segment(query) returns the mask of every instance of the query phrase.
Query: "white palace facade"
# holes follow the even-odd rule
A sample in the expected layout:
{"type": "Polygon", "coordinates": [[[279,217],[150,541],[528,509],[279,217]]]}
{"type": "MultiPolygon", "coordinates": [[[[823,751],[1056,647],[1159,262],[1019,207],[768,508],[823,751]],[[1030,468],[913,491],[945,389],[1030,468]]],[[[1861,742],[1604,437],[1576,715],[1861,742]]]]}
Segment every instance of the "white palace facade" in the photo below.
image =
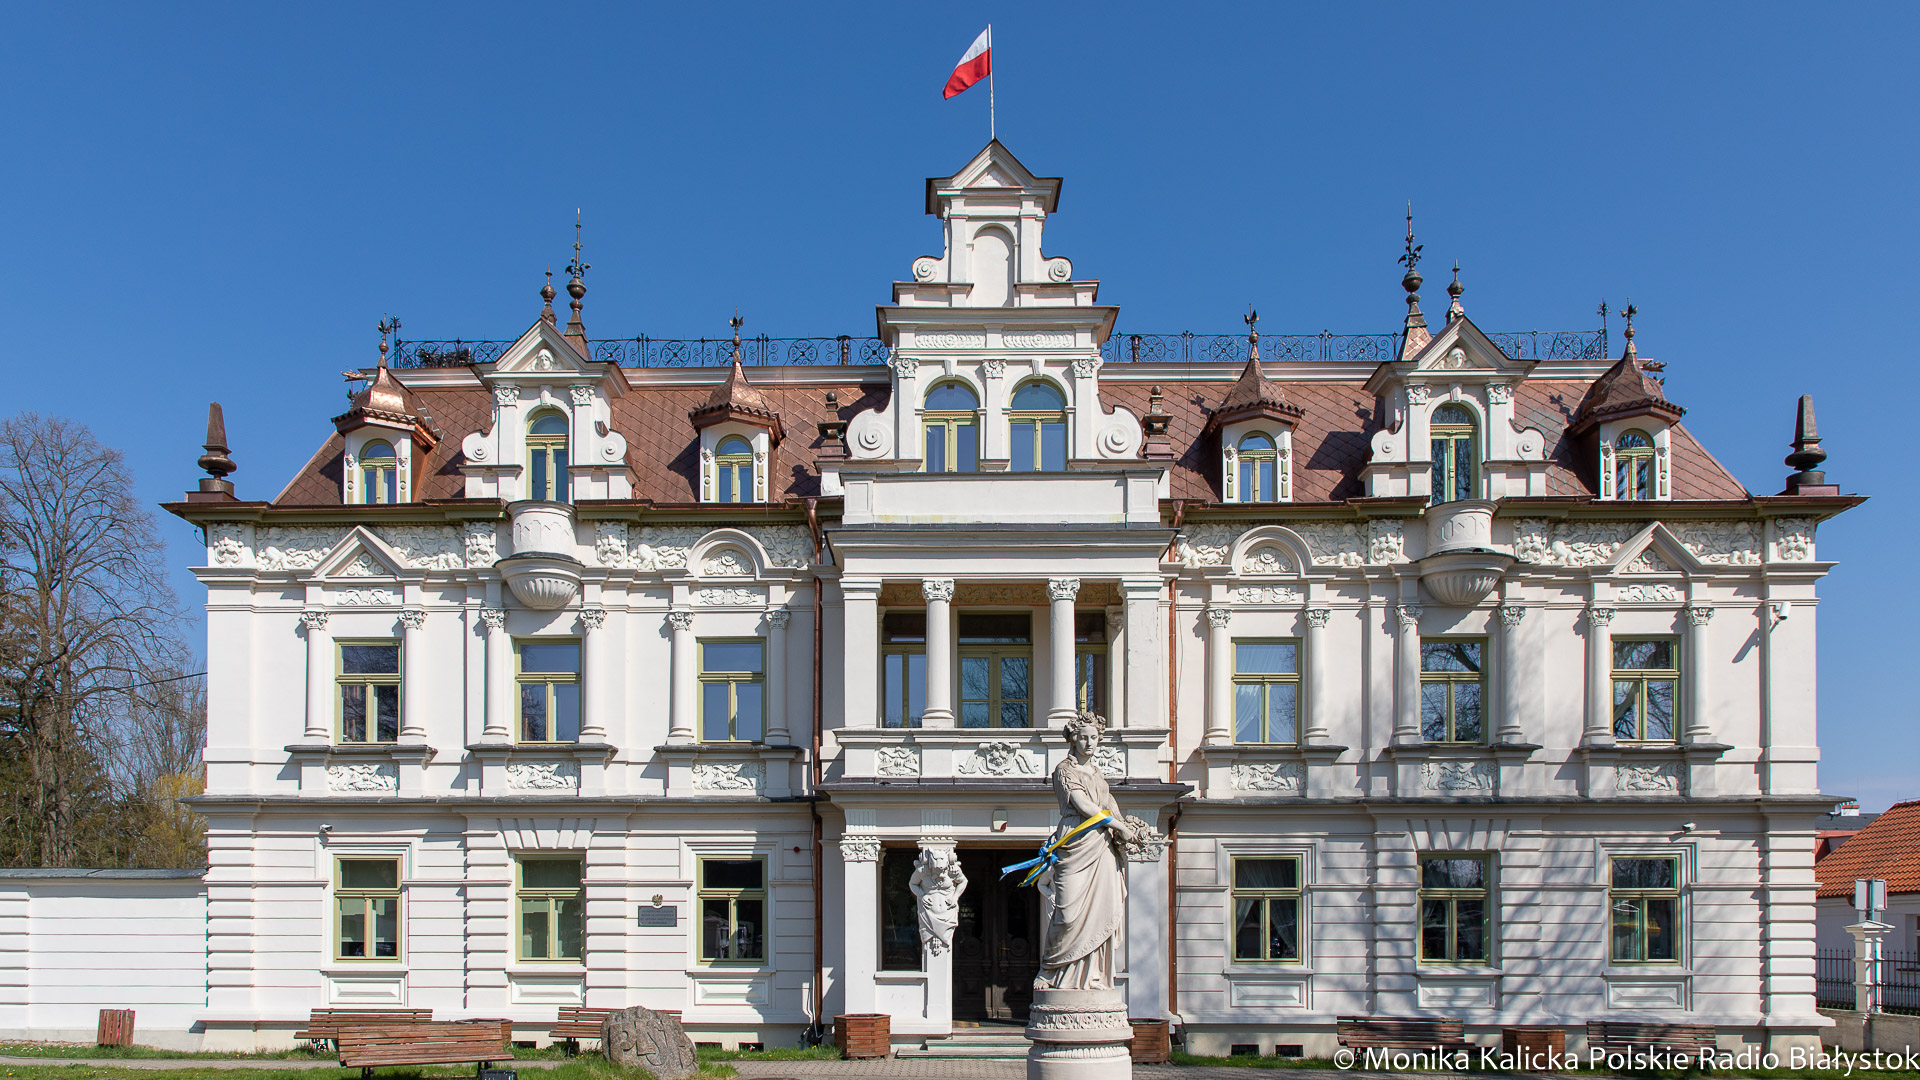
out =
{"type": "MultiPolygon", "coordinates": [[[[1812,840],[1821,813],[1815,719],[1817,524],[1859,501],[1825,482],[1810,429],[1783,494],[1753,496],[1699,445],[1635,348],[1568,356],[1476,327],[1459,299],[1429,325],[1410,265],[1403,332],[1349,348],[1236,335],[1194,355],[1156,356],[1166,341],[1114,335],[1117,308],[1041,241],[1061,191],[995,142],[926,192],[945,239],[878,308],[878,344],[786,363],[697,366],[642,363],[585,335],[578,270],[567,327],[547,308],[517,341],[497,349],[385,354],[344,416],[288,424],[324,444],[273,501],[237,498],[217,436],[199,490],[168,508],[204,530],[209,696],[205,877],[147,879],[185,990],[142,1013],[143,1036],[214,1048],[284,1045],[316,1006],[428,1006],[437,1018],[506,1017],[535,1038],[563,1004],[674,1008],[698,1041],[787,1045],[838,1013],[888,1013],[897,1040],[944,1035],[957,1023],[1023,1020],[1038,950],[1039,900],[998,873],[1033,854],[1059,816],[1047,776],[1066,750],[1058,728],[1083,707],[1111,722],[1099,760],[1121,805],[1158,834],[1130,851],[1122,980],[1133,1016],[1171,1018],[1191,1050],[1330,1053],[1339,1014],[1459,1016],[1482,1041],[1506,1024],[1567,1024],[1609,1017],[1715,1023],[1727,1045],[1816,1041],[1812,840]],[[907,876],[925,848],[954,849],[970,881],[952,950],[922,949],[907,876]]],[[[92,1027],[92,1008],[133,1003],[140,980],[74,990],[30,941],[0,1027],[17,1035],[92,1027]]],[[[0,912],[16,941],[131,886],[52,873],[0,883],[0,912]]],[[[101,965],[146,969],[139,934],[98,950],[101,965]]]]}

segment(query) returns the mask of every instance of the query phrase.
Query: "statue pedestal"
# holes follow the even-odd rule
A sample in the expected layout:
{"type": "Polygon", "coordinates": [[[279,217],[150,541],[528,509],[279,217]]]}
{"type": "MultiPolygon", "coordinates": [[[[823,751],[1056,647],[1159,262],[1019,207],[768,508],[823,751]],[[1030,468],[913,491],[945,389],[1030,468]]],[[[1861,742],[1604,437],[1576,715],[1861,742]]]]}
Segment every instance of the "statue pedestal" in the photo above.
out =
{"type": "Polygon", "coordinates": [[[1076,990],[1035,988],[1026,1035],[1032,1042],[1028,1055],[1027,1080],[1131,1080],[1130,1040],[1133,1034],[1123,996],[1119,990],[1076,990]]]}

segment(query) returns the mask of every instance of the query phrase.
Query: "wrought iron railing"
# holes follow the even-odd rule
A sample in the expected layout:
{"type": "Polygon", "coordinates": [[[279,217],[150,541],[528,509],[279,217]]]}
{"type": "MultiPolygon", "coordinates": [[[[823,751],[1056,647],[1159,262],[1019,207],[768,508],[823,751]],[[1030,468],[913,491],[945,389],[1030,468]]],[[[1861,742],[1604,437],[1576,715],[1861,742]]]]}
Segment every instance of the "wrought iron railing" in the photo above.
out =
{"type": "MultiPolygon", "coordinates": [[[[1920,952],[1885,950],[1877,972],[1868,972],[1869,979],[1879,984],[1882,1010],[1888,1013],[1920,1015],[1920,952]]],[[[1819,1005],[1831,1008],[1852,1009],[1856,1003],[1854,954],[1851,949],[1819,950],[1816,955],[1816,997],[1819,1005]]]]}
{"type": "MultiPolygon", "coordinates": [[[[1249,343],[1244,335],[1186,334],[1115,334],[1100,348],[1107,362],[1246,362],[1249,343]]],[[[750,366],[875,364],[887,362],[889,350],[879,339],[850,337],[776,338],[762,336],[741,340],[741,362],[750,366]]],[[[710,367],[728,365],[732,354],[732,339],[658,339],[642,337],[593,341],[593,359],[638,368],[710,367]]],[[[1262,335],[1262,359],[1273,362],[1339,361],[1375,364],[1396,358],[1400,334],[1262,335]]],[[[1488,335],[1510,358],[1533,360],[1593,360],[1609,356],[1606,330],[1581,331],[1529,331],[1488,335]]],[[[391,363],[400,368],[454,367],[498,360],[513,343],[509,340],[396,341],[391,363]]]]}

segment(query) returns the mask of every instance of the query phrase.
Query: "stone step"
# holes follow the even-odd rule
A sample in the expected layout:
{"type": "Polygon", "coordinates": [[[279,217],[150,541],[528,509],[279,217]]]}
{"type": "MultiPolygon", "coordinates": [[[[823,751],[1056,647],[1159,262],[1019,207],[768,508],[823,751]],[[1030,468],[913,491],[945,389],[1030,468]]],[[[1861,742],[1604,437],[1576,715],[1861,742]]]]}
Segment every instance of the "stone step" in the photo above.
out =
{"type": "Polygon", "coordinates": [[[1025,1060],[1030,1044],[1019,1027],[995,1026],[982,1028],[955,1028],[950,1036],[925,1038],[919,1047],[902,1048],[896,1051],[896,1057],[930,1059],[1010,1060],[1025,1060]]]}

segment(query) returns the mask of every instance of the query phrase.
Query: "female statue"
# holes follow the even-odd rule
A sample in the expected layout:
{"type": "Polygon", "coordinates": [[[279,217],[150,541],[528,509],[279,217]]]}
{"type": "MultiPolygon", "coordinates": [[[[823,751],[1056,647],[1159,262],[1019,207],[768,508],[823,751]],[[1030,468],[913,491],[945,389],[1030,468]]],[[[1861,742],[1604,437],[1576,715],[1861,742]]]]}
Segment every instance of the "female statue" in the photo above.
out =
{"type": "Polygon", "coordinates": [[[1071,754],[1053,771],[1052,782],[1062,817],[1048,843],[1056,859],[1038,881],[1049,913],[1036,989],[1113,989],[1114,942],[1124,920],[1126,898],[1125,847],[1129,840],[1137,842],[1138,820],[1128,821],[1113,798],[1104,776],[1091,759],[1105,734],[1105,719],[1085,711],[1064,726],[1071,754]],[[1104,825],[1075,830],[1091,818],[1109,816],[1104,825]]]}
{"type": "Polygon", "coordinates": [[[959,915],[959,901],[967,886],[967,880],[954,850],[941,848],[924,848],[916,863],[908,886],[918,901],[918,924],[921,941],[931,954],[938,955],[950,950],[959,915]]]}

